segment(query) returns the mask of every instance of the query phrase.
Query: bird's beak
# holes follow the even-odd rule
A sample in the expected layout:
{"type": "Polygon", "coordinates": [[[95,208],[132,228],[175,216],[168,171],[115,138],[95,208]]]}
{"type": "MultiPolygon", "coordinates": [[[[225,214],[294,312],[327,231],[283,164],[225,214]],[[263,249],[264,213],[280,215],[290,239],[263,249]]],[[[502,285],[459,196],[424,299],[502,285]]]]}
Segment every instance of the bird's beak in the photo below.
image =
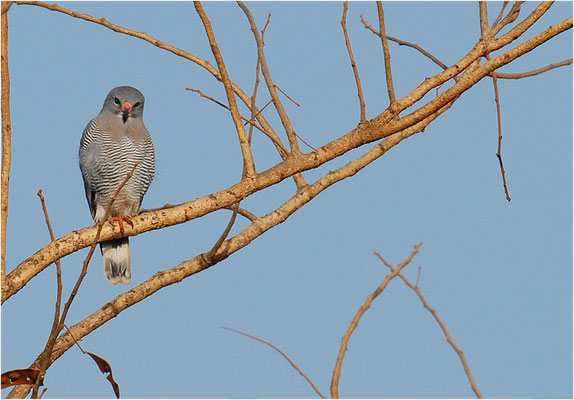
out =
{"type": "Polygon", "coordinates": [[[129,102],[125,102],[121,110],[122,110],[122,118],[124,123],[126,122],[132,109],[132,107],[130,103],[129,102]]]}

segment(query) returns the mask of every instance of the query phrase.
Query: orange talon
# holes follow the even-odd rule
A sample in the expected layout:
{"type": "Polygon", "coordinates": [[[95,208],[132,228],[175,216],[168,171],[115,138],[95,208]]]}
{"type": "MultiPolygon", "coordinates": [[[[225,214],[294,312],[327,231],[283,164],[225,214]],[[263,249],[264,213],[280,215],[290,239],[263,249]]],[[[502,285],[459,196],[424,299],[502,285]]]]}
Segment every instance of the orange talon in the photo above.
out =
{"type": "Polygon", "coordinates": [[[107,221],[113,224],[114,222],[118,222],[121,234],[124,234],[124,228],[123,223],[125,222],[131,226],[133,229],[133,223],[129,217],[112,217],[107,221]]]}

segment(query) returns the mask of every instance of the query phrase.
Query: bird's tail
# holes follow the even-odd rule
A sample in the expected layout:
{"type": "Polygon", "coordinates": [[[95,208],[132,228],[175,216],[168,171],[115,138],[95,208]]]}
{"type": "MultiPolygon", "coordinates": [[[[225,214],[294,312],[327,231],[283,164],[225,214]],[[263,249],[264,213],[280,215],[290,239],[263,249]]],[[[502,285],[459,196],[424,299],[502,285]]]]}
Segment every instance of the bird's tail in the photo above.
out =
{"type": "Polygon", "coordinates": [[[129,284],[131,279],[130,262],[129,238],[121,238],[103,242],[100,245],[103,259],[103,270],[104,274],[113,286],[114,285],[120,283],[129,284]]]}

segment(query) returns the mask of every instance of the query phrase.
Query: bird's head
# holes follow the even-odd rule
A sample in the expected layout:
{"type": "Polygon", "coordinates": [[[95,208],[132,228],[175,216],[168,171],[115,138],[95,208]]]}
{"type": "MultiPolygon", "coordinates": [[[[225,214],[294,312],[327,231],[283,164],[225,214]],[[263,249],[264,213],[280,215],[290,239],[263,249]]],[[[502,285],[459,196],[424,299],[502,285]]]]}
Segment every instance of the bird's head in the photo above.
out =
{"type": "Polygon", "coordinates": [[[142,93],[138,90],[129,86],[120,86],[111,90],[107,96],[103,106],[103,109],[116,115],[122,118],[122,120],[125,124],[130,118],[141,118],[143,114],[144,102],[145,99],[142,93]]]}

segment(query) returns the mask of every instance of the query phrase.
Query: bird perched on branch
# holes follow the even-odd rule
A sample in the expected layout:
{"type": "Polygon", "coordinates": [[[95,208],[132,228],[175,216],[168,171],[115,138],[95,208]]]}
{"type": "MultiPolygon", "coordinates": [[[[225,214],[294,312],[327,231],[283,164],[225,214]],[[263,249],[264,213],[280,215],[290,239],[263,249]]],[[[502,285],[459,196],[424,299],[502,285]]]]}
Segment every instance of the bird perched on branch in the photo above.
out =
{"type": "MultiPolygon", "coordinates": [[[[129,218],[138,214],[143,198],[153,179],[155,171],[155,157],[153,143],[143,121],[144,97],[140,90],[127,86],[120,86],[111,90],[107,96],[99,114],[88,123],[82,134],[79,152],[79,162],[84,182],[85,192],[92,216],[95,222],[99,222],[103,219],[114,194],[133,169],[133,174],[119,192],[110,209],[110,221],[118,222],[121,232],[124,233],[123,222],[131,223],[129,218]]],[[[114,285],[120,283],[129,284],[131,278],[129,240],[127,237],[100,243],[103,260],[103,268],[105,276],[114,285]]]]}

